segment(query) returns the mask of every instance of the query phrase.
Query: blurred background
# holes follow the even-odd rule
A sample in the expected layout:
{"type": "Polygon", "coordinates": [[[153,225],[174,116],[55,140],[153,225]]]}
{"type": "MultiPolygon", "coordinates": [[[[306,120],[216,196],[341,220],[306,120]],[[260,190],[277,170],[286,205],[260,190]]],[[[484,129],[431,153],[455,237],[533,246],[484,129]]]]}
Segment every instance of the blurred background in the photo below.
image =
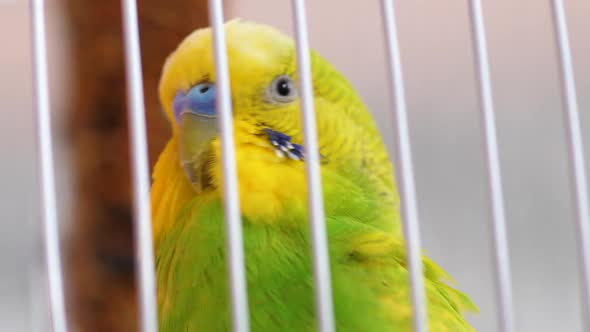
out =
{"type": "MultiPolygon", "coordinates": [[[[47,0],[50,72],[62,240],[70,326],[78,331],[129,331],[136,330],[128,159],[119,1],[47,0]]],[[[497,0],[484,3],[508,222],[517,331],[582,331],[573,207],[569,180],[556,53],[549,1],[525,0],[497,0]]],[[[423,244],[428,254],[453,276],[461,289],[471,295],[482,312],[468,317],[478,331],[497,331],[490,245],[490,223],[480,121],[477,105],[467,1],[421,1],[395,0],[409,111],[423,244]]],[[[29,2],[22,0],[0,0],[0,69],[0,104],[4,117],[0,124],[0,214],[3,224],[0,234],[0,323],[4,331],[48,331],[48,326],[37,184],[30,39],[29,2]]],[[[392,133],[379,0],[352,1],[307,1],[312,45],[348,77],[373,112],[391,149],[392,133]]],[[[205,0],[139,0],[140,22],[151,159],[152,164],[169,134],[157,103],[156,84],[164,58],[192,29],[207,25],[205,0]]],[[[587,160],[590,153],[590,1],[568,0],[566,4],[587,160]]],[[[226,18],[240,17],[276,26],[291,34],[291,9],[289,0],[226,0],[226,18]]]]}

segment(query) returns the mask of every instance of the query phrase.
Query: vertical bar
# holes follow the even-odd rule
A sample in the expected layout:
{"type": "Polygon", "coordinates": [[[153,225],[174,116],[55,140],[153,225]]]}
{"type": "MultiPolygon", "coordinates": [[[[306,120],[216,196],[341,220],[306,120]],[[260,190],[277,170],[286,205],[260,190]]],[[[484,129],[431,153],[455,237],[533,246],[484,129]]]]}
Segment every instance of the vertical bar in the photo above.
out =
{"type": "Polygon", "coordinates": [[[558,54],[560,63],[562,96],[567,135],[567,140],[571,171],[571,179],[573,187],[577,222],[578,252],[581,268],[581,279],[583,314],[586,329],[590,329],[590,217],[589,196],[587,186],[587,176],[585,170],[583,150],[583,141],[577,99],[571,51],[563,2],[559,0],[552,0],[552,7],[555,35],[558,46],[558,54]]]}
{"type": "Polygon", "coordinates": [[[31,6],[34,78],[37,136],[37,141],[40,166],[38,170],[39,174],[43,223],[45,258],[48,277],[50,309],[53,331],[58,332],[67,332],[67,324],[65,310],[61,260],[60,256],[59,235],[57,216],[54,162],[52,142],[49,88],[47,58],[45,13],[44,0],[32,0],[31,6]]]}
{"type": "Polygon", "coordinates": [[[227,252],[228,256],[228,266],[231,295],[233,332],[249,332],[249,314],[243,243],[242,227],[237,180],[232,111],[229,70],[223,20],[222,0],[209,0],[209,17],[212,27],[215,60],[216,84],[218,91],[217,99],[218,125],[221,135],[223,176],[223,188],[227,252]]]}
{"type": "Polygon", "coordinates": [[[139,289],[140,320],[142,331],[147,332],[158,332],[154,259],[151,228],[151,214],[149,190],[149,170],[145,121],[145,113],[143,89],[136,0],[122,0],[123,24],[127,83],[128,111],[128,119],[131,142],[134,206],[134,212],[135,220],[134,225],[136,262],[138,272],[136,276],[139,289]]]}
{"type": "Polygon", "coordinates": [[[481,2],[480,0],[470,0],[470,16],[478,86],[480,108],[482,119],[484,144],[485,148],[489,192],[492,211],[492,240],[494,252],[496,292],[497,300],[497,307],[500,329],[504,332],[513,332],[513,310],[510,266],[508,242],[507,236],[502,183],[495,123],[495,119],[488,59],[488,55],[481,2]]]}
{"type": "Polygon", "coordinates": [[[419,221],[414,179],[411,147],[408,122],[400,52],[395,17],[395,9],[392,0],[382,0],[382,10],[389,66],[389,86],[394,105],[394,126],[397,136],[397,143],[396,156],[398,163],[398,178],[401,197],[401,210],[403,226],[405,233],[410,279],[412,304],[414,309],[413,326],[415,332],[425,332],[427,329],[425,295],[422,260],[421,261],[419,221]]]}
{"type": "Polygon", "coordinates": [[[297,68],[299,79],[299,89],[301,97],[303,127],[304,131],[304,151],[306,158],[306,174],[308,190],[308,204],[313,257],[314,285],[316,308],[316,314],[318,318],[318,327],[321,332],[331,332],[335,330],[332,296],[329,255],[325,221],[324,208],[319,159],[319,152],[314,105],[310,53],[304,0],[293,0],[292,4],[294,13],[297,59],[297,68]]]}

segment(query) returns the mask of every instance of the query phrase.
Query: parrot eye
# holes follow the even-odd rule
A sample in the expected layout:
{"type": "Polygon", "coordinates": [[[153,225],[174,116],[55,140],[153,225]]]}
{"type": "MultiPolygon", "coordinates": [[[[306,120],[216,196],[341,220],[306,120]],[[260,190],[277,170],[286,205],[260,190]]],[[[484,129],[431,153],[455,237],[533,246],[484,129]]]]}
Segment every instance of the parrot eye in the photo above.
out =
{"type": "Polygon", "coordinates": [[[273,102],[280,103],[288,103],[293,101],[297,98],[297,93],[294,82],[291,78],[285,75],[282,75],[275,78],[272,82],[267,91],[267,95],[269,100],[273,102]]]}

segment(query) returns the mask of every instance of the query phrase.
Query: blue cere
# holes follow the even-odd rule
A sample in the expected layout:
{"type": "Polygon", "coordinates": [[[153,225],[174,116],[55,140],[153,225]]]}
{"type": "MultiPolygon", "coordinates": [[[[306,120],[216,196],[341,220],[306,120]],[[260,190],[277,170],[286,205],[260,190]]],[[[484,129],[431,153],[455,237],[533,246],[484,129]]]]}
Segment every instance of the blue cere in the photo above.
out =
{"type": "Polygon", "coordinates": [[[206,82],[198,84],[190,89],[187,93],[180,91],[177,93],[173,101],[173,110],[176,121],[178,122],[182,114],[189,113],[206,117],[216,117],[216,100],[215,85],[212,83],[206,82]]]}

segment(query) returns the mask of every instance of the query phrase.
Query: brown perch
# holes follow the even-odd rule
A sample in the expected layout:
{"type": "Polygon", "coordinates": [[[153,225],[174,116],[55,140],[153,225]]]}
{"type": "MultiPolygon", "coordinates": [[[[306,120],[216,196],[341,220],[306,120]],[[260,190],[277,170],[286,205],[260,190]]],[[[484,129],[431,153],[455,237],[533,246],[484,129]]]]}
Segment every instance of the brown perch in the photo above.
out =
{"type": "MultiPolygon", "coordinates": [[[[71,139],[75,188],[73,229],[66,245],[66,285],[69,324],[79,331],[134,331],[138,329],[134,275],[134,261],[132,239],[132,219],[129,148],[126,115],[126,101],[120,0],[64,0],[65,18],[71,38],[72,82],[68,111],[67,128],[71,139]]],[[[138,3],[149,143],[150,163],[152,167],[168,136],[168,125],[161,113],[157,93],[157,83],[165,58],[189,31],[208,25],[206,0],[140,0],[138,3]]]]}

